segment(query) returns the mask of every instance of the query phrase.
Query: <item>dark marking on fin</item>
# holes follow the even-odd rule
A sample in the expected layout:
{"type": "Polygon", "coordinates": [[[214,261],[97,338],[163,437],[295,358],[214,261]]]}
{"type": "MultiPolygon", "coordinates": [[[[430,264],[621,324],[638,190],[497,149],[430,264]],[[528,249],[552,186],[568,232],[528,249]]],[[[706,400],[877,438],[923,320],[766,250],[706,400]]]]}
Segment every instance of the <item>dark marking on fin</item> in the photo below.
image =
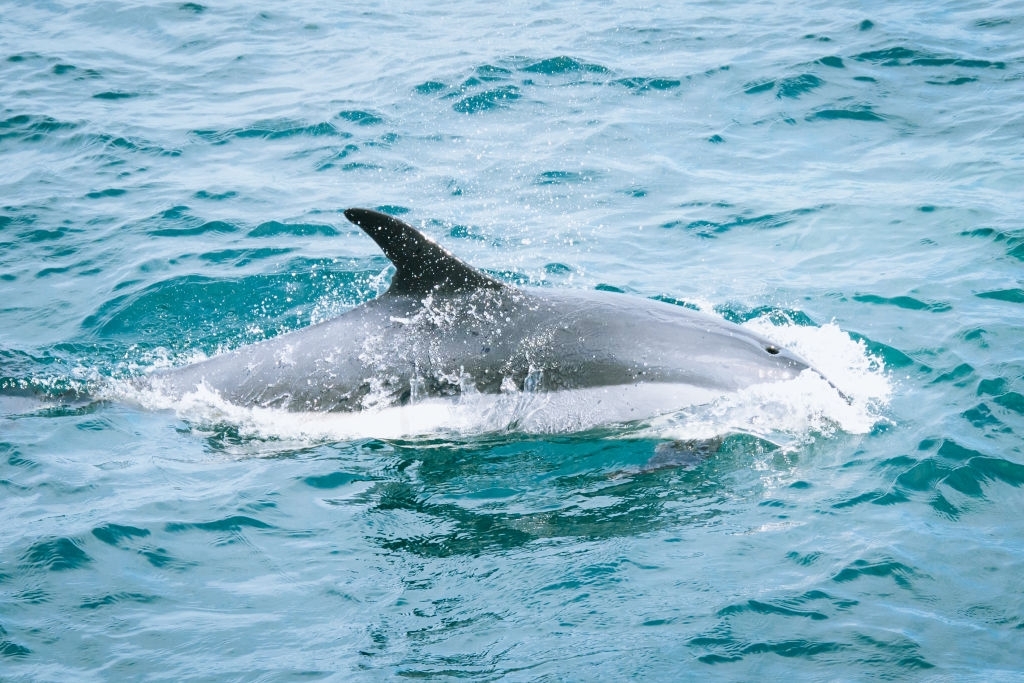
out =
{"type": "Polygon", "coordinates": [[[350,208],[343,212],[347,219],[359,227],[373,239],[396,268],[388,293],[399,295],[416,295],[425,296],[433,292],[452,293],[483,288],[500,289],[508,286],[463,262],[413,227],[390,215],[368,209],[350,208]]]}

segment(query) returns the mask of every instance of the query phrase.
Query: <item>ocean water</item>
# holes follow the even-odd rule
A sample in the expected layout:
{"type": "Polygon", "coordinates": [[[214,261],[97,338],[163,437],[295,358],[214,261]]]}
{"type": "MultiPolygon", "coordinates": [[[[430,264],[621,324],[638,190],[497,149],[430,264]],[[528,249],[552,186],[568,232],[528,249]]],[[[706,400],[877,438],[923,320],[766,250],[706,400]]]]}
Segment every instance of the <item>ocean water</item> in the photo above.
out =
{"type": "Polygon", "coordinates": [[[1024,5],[1018,2],[641,3],[615,2],[407,3],[95,2],[0,2],[0,681],[449,679],[498,680],[862,679],[1017,680],[1024,674],[1024,67],[1024,5]],[[126,379],[330,319],[386,289],[389,262],[340,212],[351,206],[379,207],[415,224],[464,259],[509,282],[550,288],[605,289],[702,308],[761,331],[808,356],[853,400],[847,405],[818,384],[741,397],[639,423],[578,431],[553,408],[543,430],[517,431],[460,401],[407,415],[325,416],[240,411],[213,401],[178,406],[126,400],[126,379]],[[705,457],[661,467],[679,440],[714,438],[722,445],[705,457]]]}

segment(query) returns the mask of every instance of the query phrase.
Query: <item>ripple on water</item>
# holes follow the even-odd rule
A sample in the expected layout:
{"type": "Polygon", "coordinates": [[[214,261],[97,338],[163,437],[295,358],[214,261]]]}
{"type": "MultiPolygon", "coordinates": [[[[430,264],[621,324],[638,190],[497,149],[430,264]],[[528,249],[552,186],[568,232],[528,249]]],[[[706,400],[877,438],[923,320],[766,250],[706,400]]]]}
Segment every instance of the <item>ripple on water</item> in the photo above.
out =
{"type": "Polygon", "coordinates": [[[80,609],[93,610],[109,606],[117,605],[123,603],[131,603],[148,604],[156,602],[160,599],[158,596],[127,592],[118,592],[97,597],[85,599],[79,606],[80,609]]]}
{"type": "Polygon", "coordinates": [[[352,134],[340,129],[332,122],[324,122],[309,124],[289,119],[268,119],[270,120],[257,121],[241,127],[234,127],[221,130],[205,129],[192,130],[192,134],[201,140],[216,145],[221,145],[232,141],[253,138],[268,140],[274,140],[292,138],[297,136],[351,138],[352,134]]]}
{"type": "Polygon", "coordinates": [[[896,475],[888,489],[863,492],[851,498],[833,503],[832,508],[839,509],[869,503],[880,505],[890,505],[922,500],[942,516],[953,519],[959,518],[965,511],[989,499],[985,489],[998,482],[1018,488],[1024,485],[1024,465],[997,456],[985,454],[963,446],[950,438],[937,440],[931,439],[923,441],[919,446],[919,451],[934,451],[933,455],[924,457],[903,455],[883,460],[875,469],[896,475]]]}
{"type": "Polygon", "coordinates": [[[0,624],[0,656],[12,658],[23,658],[32,654],[32,650],[10,639],[5,628],[0,624]]]}
{"type": "Polygon", "coordinates": [[[121,546],[126,542],[138,538],[144,538],[150,535],[150,531],[147,529],[110,523],[93,529],[92,533],[96,538],[105,543],[117,547],[121,546]]]}
{"type": "Polygon", "coordinates": [[[1020,304],[1024,302],[1024,288],[1010,288],[980,292],[975,295],[980,298],[1020,304]]]}
{"type": "Polygon", "coordinates": [[[92,98],[96,99],[112,101],[119,100],[131,99],[142,96],[142,93],[128,91],[114,90],[112,91],[104,91],[94,94],[92,98]]]}
{"type": "Polygon", "coordinates": [[[917,574],[913,568],[889,558],[882,558],[877,560],[871,560],[857,559],[849,564],[833,576],[832,580],[839,583],[849,582],[865,577],[891,578],[898,587],[905,589],[911,588],[911,581],[917,574]]]}
{"type": "Polygon", "coordinates": [[[1005,244],[1007,256],[1017,260],[1024,260],[1024,230],[1015,230],[1009,231],[988,227],[961,232],[961,236],[991,238],[995,243],[1005,244]]]}
{"type": "Polygon", "coordinates": [[[559,170],[555,171],[547,171],[540,173],[534,182],[537,185],[556,185],[570,183],[581,183],[590,182],[601,176],[600,172],[594,170],[576,171],[570,171],[559,170]]]}
{"type": "Polygon", "coordinates": [[[855,105],[848,108],[826,108],[817,110],[809,114],[804,118],[808,121],[851,121],[874,122],[885,122],[890,117],[874,112],[870,105],[855,105]]]}
{"type": "MultiPolygon", "coordinates": [[[[698,660],[704,663],[722,666],[765,654],[772,654],[788,659],[797,658],[833,664],[848,663],[899,666],[900,670],[934,668],[921,654],[921,645],[910,637],[890,633],[881,629],[872,632],[869,625],[859,626],[854,611],[861,605],[861,601],[837,596],[821,589],[814,589],[795,595],[764,599],[749,599],[723,607],[716,614],[718,624],[687,641],[688,646],[698,651],[698,660]],[[783,634],[788,637],[771,638],[769,634],[783,634]]],[[[831,579],[841,584],[864,578],[893,579],[900,588],[909,589],[908,577],[914,574],[913,569],[887,559],[873,561],[855,560],[831,579]]]]}
{"type": "Polygon", "coordinates": [[[635,94],[643,94],[650,91],[665,91],[679,88],[682,84],[682,80],[671,78],[645,77],[627,77],[613,80],[614,85],[623,86],[635,94]]]}
{"type": "Polygon", "coordinates": [[[490,89],[462,98],[453,105],[453,109],[459,113],[472,114],[503,108],[508,104],[521,98],[520,89],[512,84],[490,89]]]}
{"type": "Polygon", "coordinates": [[[26,571],[36,570],[59,571],[72,570],[82,568],[92,563],[92,559],[82,548],[80,542],[74,539],[65,537],[42,540],[31,545],[22,555],[20,559],[23,567],[26,571]]]}
{"type": "Polygon", "coordinates": [[[810,208],[800,208],[788,211],[758,215],[738,215],[734,214],[722,220],[711,220],[704,218],[693,220],[677,220],[664,223],[660,226],[665,229],[681,229],[702,238],[714,238],[722,234],[738,229],[748,228],[766,230],[781,228],[792,223],[800,217],[820,212],[825,207],[812,207],[810,208]]]}
{"type": "MultiPolygon", "coordinates": [[[[352,305],[368,300],[376,294],[375,282],[380,270],[338,270],[332,259],[293,259],[286,271],[238,278],[214,278],[198,275],[187,275],[167,279],[128,293],[117,295],[103,303],[82,321],[82,328],[101,337],[131,337],[146,346],[162,346],[183,351],[195,344],[210,351],[226,339],[240,339],[251,342],[309,323],[324,313],[320,304],[333,291],[342,289],[360,293],[352,305]],[[258,321],[258,330],[252,321],[258,321]]],[[[232,258],[239,265],[248,259],[271,258],[288,250],[265,249],[200,255],[199,259],[221,262],[232,258]]]]}
{"type": "Polygon", "coordinates": [[[773,91],[778,99],[796,99],[824,85],[824,80],[814,74],[807,73],[780,79],[773,79],[751,82],[744,86],[744,92],[751,95],[769,91],[773,91]]]}
{"type": "Polygon", "coordinates": [[[266,248],[226,249],[198,254],[200,259],[206,261],[217,264],[229,264],[239,269],[254,262],[277,258],[294,252],[294,248],[276,248],[268,247],[266,248]]]}
{"type": "Polygon", "coordinates": [[[909,296],[884,297],[870,294],[854,294],[853,300],[865,303],[881,305],[889,305],[908,310],[921,310],[938,313],[952,311],[952,305],[942,302],[928,302],[909,296]]]}
{"type": "Polygon", "coordinates": [[[526,96],[527,92],[544,84],[567,85],[610,85],[624,88],[637,95],[675,90],[684,83],[681,78],[641,75],[614,77],[613,70],[599,64],[584,61],[568,55],[537,59],[512,58],[505,60],[504,65],[484,64],[477,67],[473,74],[457,85],[439,79],[424,81],[413,88],[418,95],[437,95],[444,99],[454,99],[453,108],[457,113],[478,114],[503,109],[526,96]]]}
{"type": "Polygon", "coordinates": [[[385,123],[384,117],[371,111],[359,110],[343,110],[337,114],[339,119],[362,126],[376,126],[385,123]]]}
{"type": "Polygon", "coordinates": [[[258,519],[243,515],[232,515],[224,518],[208,522],[181,523],[183,522],[166,523],[165,528],[167,532],[180,532],[190,530],[197,530],[215,532],[226,532],[237,533],[246,528],[265,529],[273,529],[273,526],[258,519]]]}
{"type": "Polygon", "coordinates": [[[277,221],[267,221],[254,228],[246,234],[250,237],[269,237],[283,235],[298,237],[304,237],[320,235],[330,237],[339,235],[339,231],[332,226],[324,224],[298,223],[285,223],[277,221]]]}
{"type": "Polygon", "coordinates": [[[1006,68],[1006,64],[1001,61],[993,61],[967,58],[954,55],[948,55],[902,46],[896,46],[877,50],[867,51],[855,55],[851,58],[857,61],[872,63],[886,67],[902,67],[911,66],[942,67],[955,66],[976,69],[996,69],[1001,70],[1006,68]]]}
{"type": "Polygon", "coordinates": [[[230,233],[238,231],[238,226],[224,221],[217,220],[204,222],[200,224],[188,226],[188,223],[195,221],[181,214],[188,207],[176,207],[165,212],[160,217],[171,220],[175,223],[185,223],[187,227],[177,227],[157,228],[149,230],[148,234],[155,237],[189,237],[212,233],[230,233]]]}
{"type": "Polygon", "coordinates": [[[0,121],[0,141],[9,140],[32,143],[36,142],[47,141],[56,133],[63,131],[71,131],[79,128],[80,124],[72,122],[62,121],[49,116],[19,114],[0,121]]]}

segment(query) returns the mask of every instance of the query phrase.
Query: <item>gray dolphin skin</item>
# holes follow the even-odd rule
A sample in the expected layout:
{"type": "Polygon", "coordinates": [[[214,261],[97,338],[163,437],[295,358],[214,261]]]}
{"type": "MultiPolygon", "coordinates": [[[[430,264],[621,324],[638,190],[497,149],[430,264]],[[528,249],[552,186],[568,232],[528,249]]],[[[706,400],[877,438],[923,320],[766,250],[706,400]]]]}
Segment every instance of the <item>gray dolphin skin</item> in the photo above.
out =
{"type": "MultiPolygon", "coordinates": [[[[403,405],[425,399],[471,393],[491,394],[605,389],[606,401],[633,387],[674,388],[691,406],[755,384],[791,379],[810,367],[807,362],[758,335],[720,318],[663,302],[604,291],[563,291],[513,287],[467,265],[411,226],[387,214],[352,207],[344,215],[374,239],[396,268],[389,289],[382,295],[331,320],[232,351],[195,364],[150,375],[145,381],[167,395],[181,396],[205,386],[235,405],[303,411],[351,411],[403,405]]],[[[688,406],[661,405],[656,410],[665,413],[688,406]]]]}

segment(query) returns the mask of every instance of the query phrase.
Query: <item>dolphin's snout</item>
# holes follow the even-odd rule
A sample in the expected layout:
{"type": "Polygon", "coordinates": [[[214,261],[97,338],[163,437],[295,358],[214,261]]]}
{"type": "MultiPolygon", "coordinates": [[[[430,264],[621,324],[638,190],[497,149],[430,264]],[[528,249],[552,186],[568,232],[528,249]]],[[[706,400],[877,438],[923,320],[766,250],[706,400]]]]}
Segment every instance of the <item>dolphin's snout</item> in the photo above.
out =
{"type": "Polygon", "coordinates": [[[764,352],[776,363],[786,369],[793,371],[794,375],[798,374],[804,370],[812,367],[809,363],[794,353],[772,343],[765,343],[762,346],[764,352]]]}
{"type": "Polygon", "coordinates": [[[785,367],[793,372],[794,376],[799,374],[805,370],[809,369],[819,376],[843,398],[847,403],[852,403],[852,398],[839,389],[834,383],[819,370],[809,363],[794,353],[773,344],[767,344],[764,348],[766,353],[783,361],[785,367]]]}

